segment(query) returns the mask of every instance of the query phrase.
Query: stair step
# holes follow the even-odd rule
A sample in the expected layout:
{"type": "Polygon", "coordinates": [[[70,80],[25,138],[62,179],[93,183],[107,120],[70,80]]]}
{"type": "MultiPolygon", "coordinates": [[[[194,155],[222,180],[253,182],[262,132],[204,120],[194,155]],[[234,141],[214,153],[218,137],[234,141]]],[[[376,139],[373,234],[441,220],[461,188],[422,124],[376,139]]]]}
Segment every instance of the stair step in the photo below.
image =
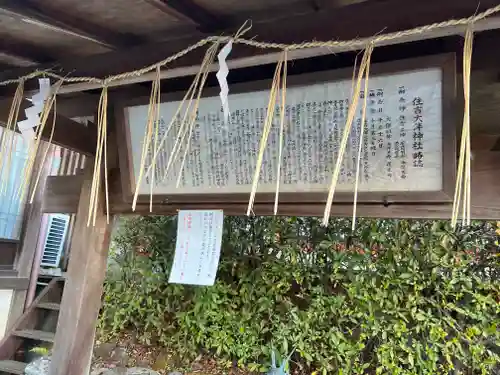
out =
{"type": "Polygon", "coordinates": [[[36,340],[53,343],[55,338],[55,334],[54,333],[37,330],[19,330],[14,332],[14,336],[21,337],[36,340]]]}
{"type": "Polygon", "coordinates": [[[24,363],[11,360],[0,360],[0,372],[3,372],[11,374],[23,375],[24,373],[25,368],[28,364],[24,363]]]}
{"type": "Polygon", "coordinates": [[[37,305],[38,308],[52,310],[59,311],[60,309],[60,305],[59,303],[47,302],[42,302],[37,305]]]}

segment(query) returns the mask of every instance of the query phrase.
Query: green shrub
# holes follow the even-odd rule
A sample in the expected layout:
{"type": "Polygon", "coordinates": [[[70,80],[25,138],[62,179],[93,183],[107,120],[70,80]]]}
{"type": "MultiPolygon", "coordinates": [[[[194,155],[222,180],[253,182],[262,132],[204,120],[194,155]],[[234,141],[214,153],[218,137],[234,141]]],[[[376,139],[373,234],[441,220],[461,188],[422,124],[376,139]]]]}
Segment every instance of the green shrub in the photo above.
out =
{"type": "Polygon", "coordinates": [[[221,260],[214,287],[193,287],[167,283],[175,246],[176,219],[169,217],[143,217],[126,220],[114,240],[113,261],[117,267],[105,284],[104,302],[99,325],[101,336],[112,336],[124,331],[134,331],[140,341],[170,348],[189,358],[202,351],[255,368],[269,360],[272,344],[281,354],[296,349],[293,360],[301,366],[331,374],[449,374],[451,370],[466,373],[490,374],[498,367],[500,350],[500,296],[498,280],[500,267],[496,228],[493,224],[476,222],[469,228],[452,231],[445,221],[359,220],[356,231],[351,235],[349,220],[335,219],[328,228],[321,227],[319,219],[292,217],[225,218],[221,260]]]}

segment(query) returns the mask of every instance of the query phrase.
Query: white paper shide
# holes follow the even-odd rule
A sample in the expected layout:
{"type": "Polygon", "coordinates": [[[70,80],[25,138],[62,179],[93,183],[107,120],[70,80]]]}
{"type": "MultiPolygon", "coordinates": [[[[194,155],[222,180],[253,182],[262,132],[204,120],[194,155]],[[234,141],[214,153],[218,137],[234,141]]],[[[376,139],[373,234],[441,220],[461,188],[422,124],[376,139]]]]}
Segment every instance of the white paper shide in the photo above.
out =
{"type": "Polygon", "coordinates": [[[29,142],[33,140],[35,136],[35,128],[39,125],[40,121],[40,114],[44,107],[45,102],[50,94],[51,87],[49,78],[39,78],[39,91],[34,95],[30,98],[27,98],[33,105],[25,109],[26,119],[18,122],[18,128],[25,141],[29,142]]]}
{"type": "Polygon", "coordinates": [[[224,121],[227,123],[229,119],[230,113],[228,99],[229,88],[227,80],[227,77],[229,73],[229,68],[226,61],[227,58],[232,49],[232,40],[230,40],[221,50],[218,55],[219,70],[216,74],[221,91],[220,92],[220,97],[223,110],[224,117],[224,121]]]}

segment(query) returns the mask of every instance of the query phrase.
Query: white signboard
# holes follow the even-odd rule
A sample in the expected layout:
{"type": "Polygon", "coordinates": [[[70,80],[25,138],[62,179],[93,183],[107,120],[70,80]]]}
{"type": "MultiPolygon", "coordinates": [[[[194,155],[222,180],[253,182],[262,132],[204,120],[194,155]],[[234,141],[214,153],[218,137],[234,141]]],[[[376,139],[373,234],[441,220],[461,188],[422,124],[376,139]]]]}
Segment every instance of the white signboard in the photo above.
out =
{"type": "MultiPolygon", "coordinates": [[[[359,192],[406,192],[439,191],[443,188],[442,105],[442,69],[436,67],[406,72],[370,77],[369,82],[367,116],[360,169],[359,192]]],[[[177,121],[156,164],[154,194],[197,194],[250,193],[269,94],[268,90],[228,95],[231,112],[230,123],[225,123],[219,96],[202,98],[179,186],[176,186],[180,170],[181,160],[188,142],[185,141],[177,161],[166,177],[164,172],[179,130],[181,119],[177,121]]],[[[322,82],[300,87],[288,87],[286,93],[286,114],[280,192],[327,192],[338,153],[347,114],[352,83],[348,78],[342,81],[322,82]]],[[[148,105],[125,108],[131,151],[132,173],[136,182],[140,166],[142,146],[148,111],[148,105]]],[[[273,129],[270,134],[262,165],[258,192],[275,192],[278,162],[279,109],[276,108],[273,129]]],[[[349,139],[336,191],[353,191],[361,120],[361,100],[349,139]]],[[[161,103],[160,139],[161,139],[180,102],[161,103]]],[[[144,178],[140,188],[140,194],[150,194],[149,178],[144,178]]]]}
{"type": "Polygon", "coordinates": [[[199,210],[194,211],[179,211],[176,247],[174,260],[169,279],[169,283],[174,283],[209,286],[214,284],[219,261],[221,246],[223,222],[223,214],[222,210],[199,210]]]}

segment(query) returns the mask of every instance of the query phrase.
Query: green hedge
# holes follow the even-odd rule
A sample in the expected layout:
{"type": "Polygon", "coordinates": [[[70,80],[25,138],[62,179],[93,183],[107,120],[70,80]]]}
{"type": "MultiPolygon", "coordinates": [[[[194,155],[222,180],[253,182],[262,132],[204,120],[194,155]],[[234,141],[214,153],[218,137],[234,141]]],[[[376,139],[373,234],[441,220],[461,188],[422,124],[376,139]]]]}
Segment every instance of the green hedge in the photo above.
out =
{"type": "Polygon", "coordinates": [[[104,303],[100,320],[100,334],[107,337],[126,331],[135,332],[140,341],[170,348],[187,357],[196,356],[200,351],[211,353],[222,359],[236,360],[252,369],[269,361],[270,348],[274,346],[281,354],[296,348],[293,360],[299,367],[331,374],[490,374],[498,370],[500,361],[499,296],[500,259],[495,225],[491,223],[474,223],[470,228],[452,231],[445,221],[428,222],[401,220],[360,220],[355,233],[351,234],[349,220],[337,219],[327,228],[321,227],[319,218],[261,217],[251,218],[229,217],[225,219],[221,261],[214,287],[192,287],[167,283],[175,246],[176,219],[168,217],[131,218],[124,222],[114,240],[112,267],[105,285],[104,303]]]}

